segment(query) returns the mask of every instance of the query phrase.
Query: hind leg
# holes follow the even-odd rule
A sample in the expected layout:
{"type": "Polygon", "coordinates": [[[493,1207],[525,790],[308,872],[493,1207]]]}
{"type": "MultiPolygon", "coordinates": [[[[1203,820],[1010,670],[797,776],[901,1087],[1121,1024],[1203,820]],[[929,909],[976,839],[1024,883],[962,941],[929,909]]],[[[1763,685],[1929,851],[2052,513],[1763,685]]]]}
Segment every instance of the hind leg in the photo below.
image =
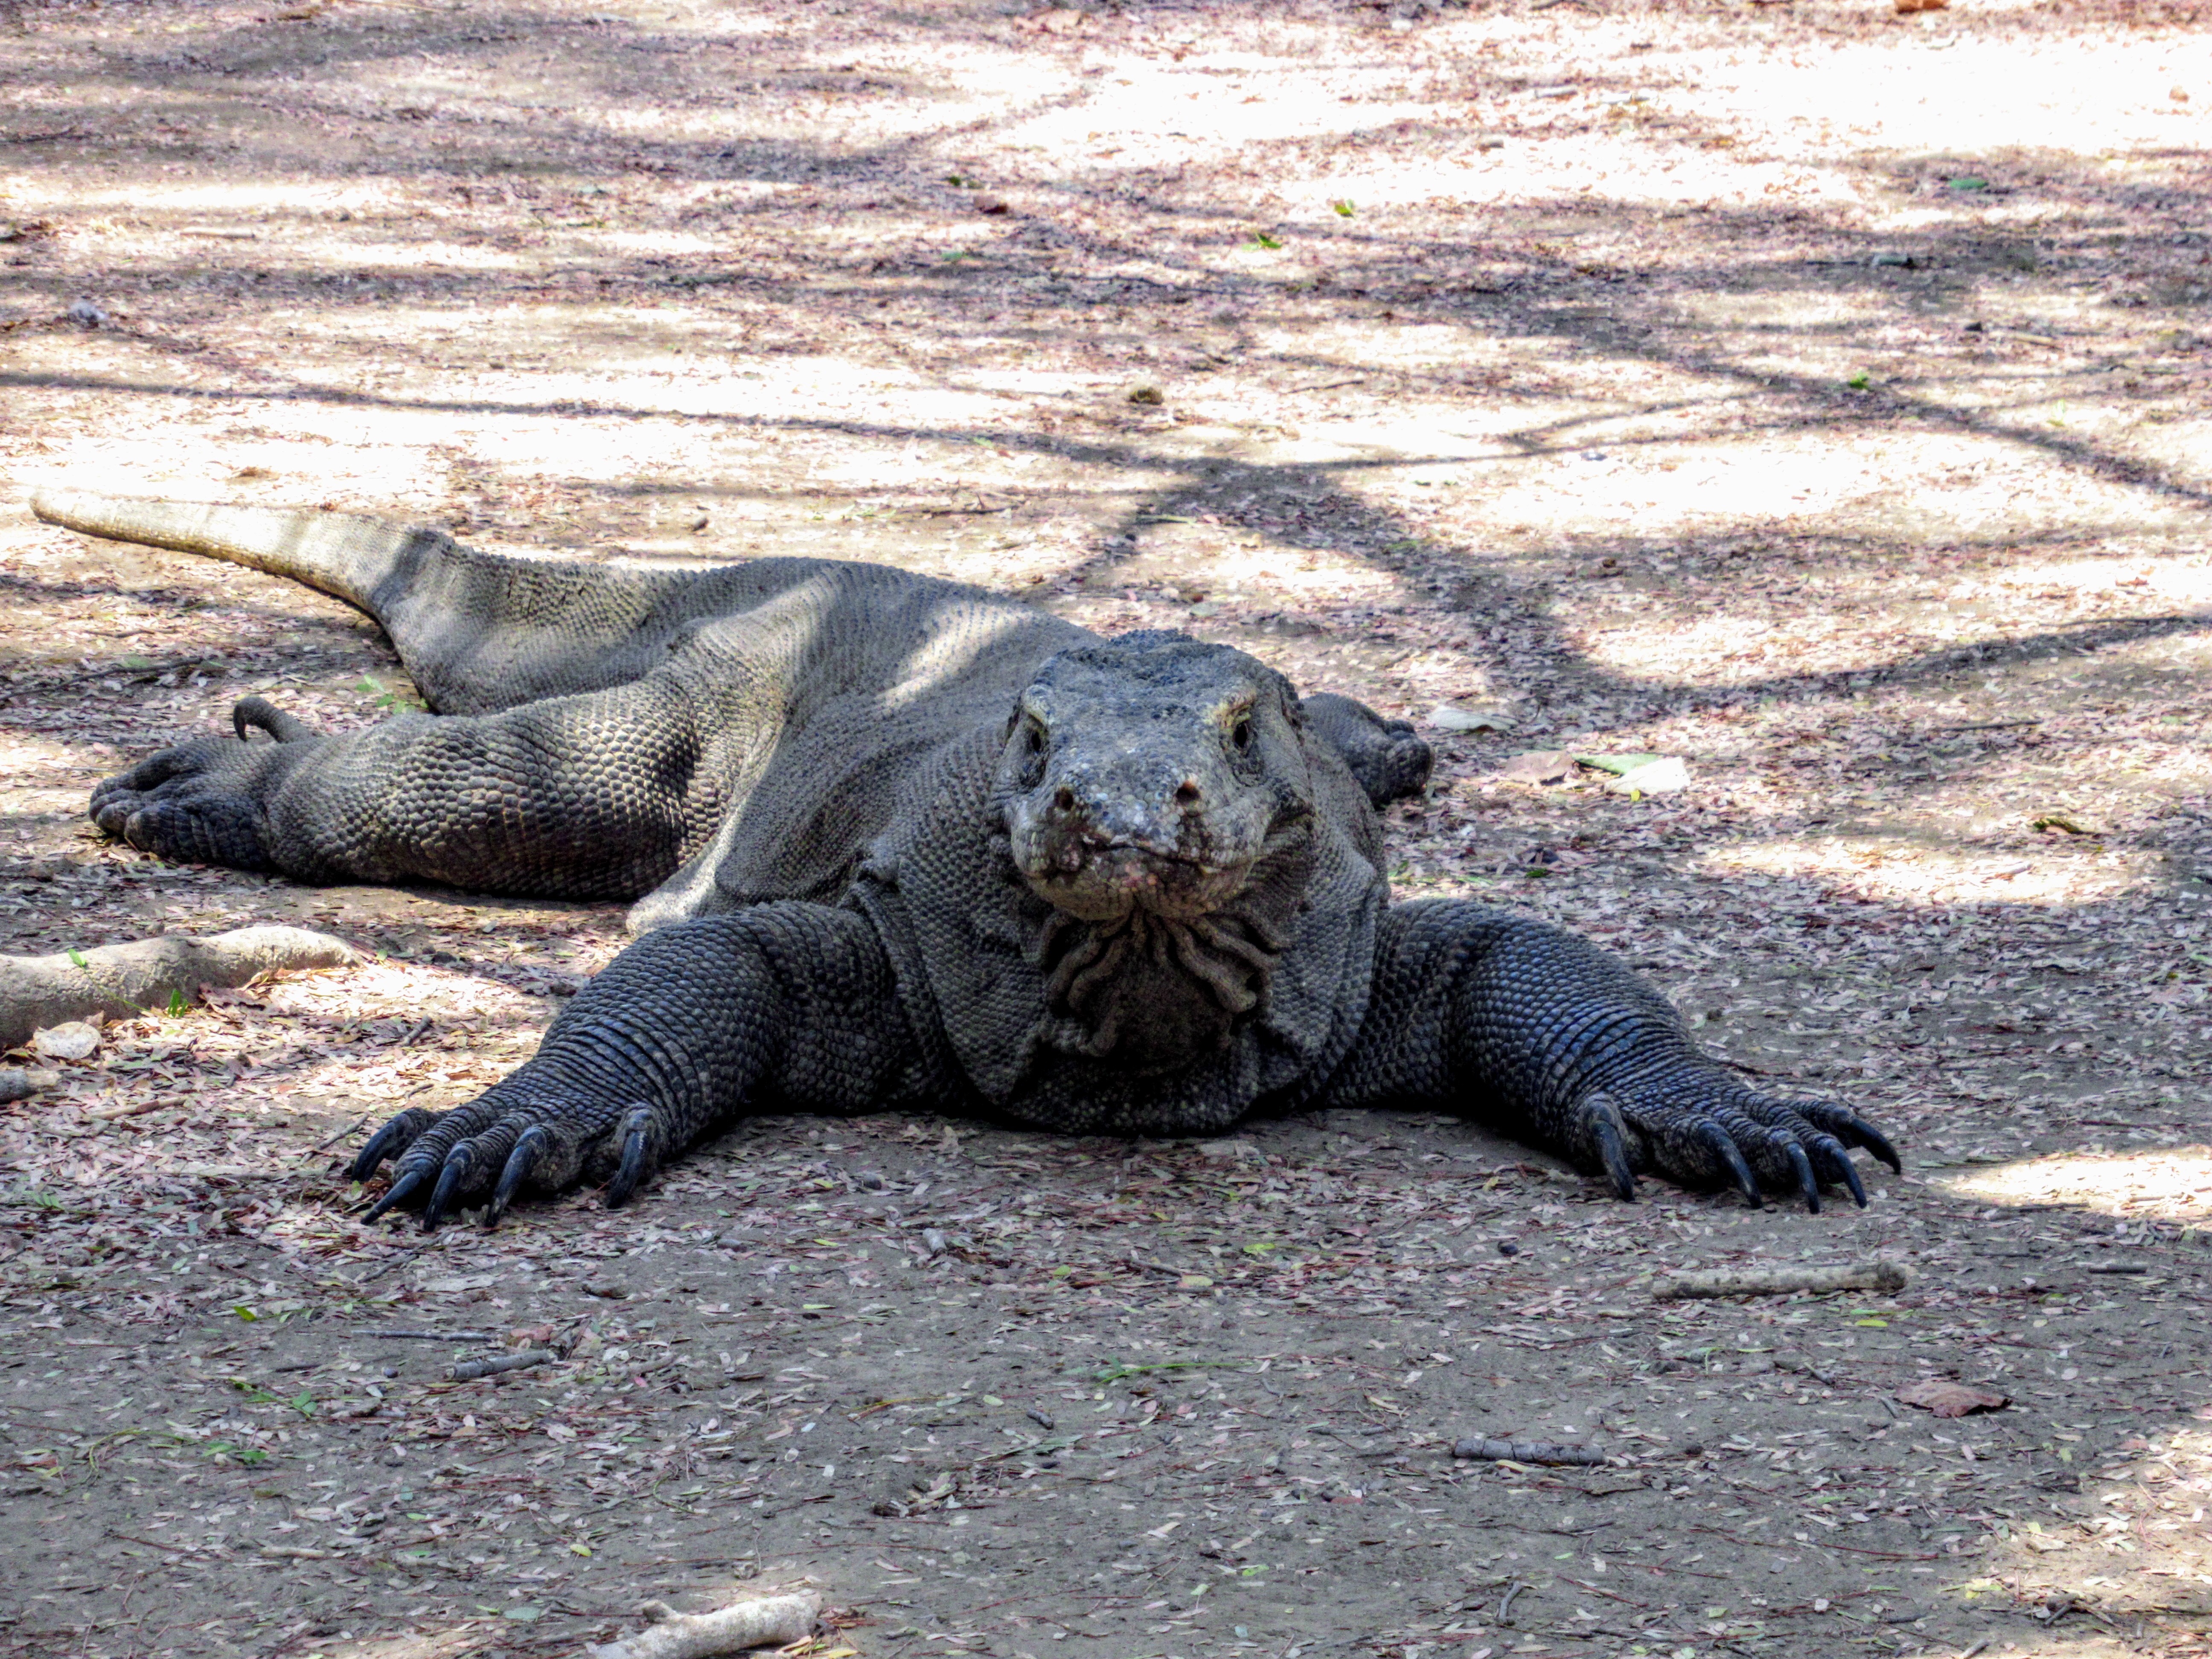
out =
{"type": "Polygon", "coordinates": [[[1428,782],[1434,763],[1433,751],[1407,721],[1389,720],[1350,697],[1326,693],[1306,696],[1302,704],[1310,728],[1336,750],[1377,810],[1395,800],[1418,795],[1428,782]]]}
{"type": "Polygon", "coordinates": [[[319,737],[266,709],[241,705],[239,726],[281,726],[276,744],[209,738],[164,750],[98,787],[90,810],[100,829],[163,857],[279,872],[310,882],[427,880],[477,890],[575,898],[633,898],[660,884],[708,836],[726,805],[727,780],[720,775],[693,693],[664,674],[602,693],[550,699],[487,717],[405,715],[343,736],[319,737]]]}

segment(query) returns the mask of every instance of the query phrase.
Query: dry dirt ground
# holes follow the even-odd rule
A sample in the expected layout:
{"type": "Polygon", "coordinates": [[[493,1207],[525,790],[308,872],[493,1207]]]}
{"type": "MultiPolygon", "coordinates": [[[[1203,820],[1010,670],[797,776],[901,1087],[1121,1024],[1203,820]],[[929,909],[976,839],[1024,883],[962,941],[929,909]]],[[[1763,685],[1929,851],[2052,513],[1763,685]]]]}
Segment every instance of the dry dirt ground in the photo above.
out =
{"type": "Polygon", "coordinates": [[[40,951],[262,919],[314,921],[378,955],[127,1023],[0,1128],[0,1652],[48,1655],[571,1653],[659,1595],[690,1607],[805,1580],[835,1610],[817,1655],[1403,1656],[2205,1653],[2212,1625],[2208,1079],[2212,1079],[2212,614],[2208,31],[2195,6],[1971,0],[1903,19],[1887,3],[1133,3],[1103,10],[843,0],[27,2],[0,43],[0,945],[40,951]],[[1623,1207],[1552,1162],[1435,1116],[1328,1114],[1202,1146],[1066,1141],[914,1118],[750,1122],[610,1218],[585,1194],[483,1233],[365,1230],[338,1158],[399,1104],[459,1103],[524,1055],[558,1000],[622,945],[619,910],[287,884],[158,864],[97,838],[81,814],[94,780],[257,691],[336,727],[374,720],[410,695],[374,629],[330,602],[255,574],[46,530],[21,505],[42,481],[434,518],[489,545],[591,556],[856,556],[1008,587],[1106,629],[1177,624],[1418,719],[1455,707],[1431,798],[1392,813],[1401,890],[1476,894],[1581,927],[1639,963],[1744,1066],[1848,1094],[1906,1143],[1868,1212],[1812,1215],[1658,1189],[1623,1207]],[[1657,1304],[1662,1269],[1884,1252],[1917,1270],[1902,1294],[1657,1304]],[[1631,799],[1515,755],[1679,757],[1690,787],[1631,799]],[[1455,1462],[1468,1433],[1601,1444],[1595,1468],[1455,1462]],[[1944,1421],[1894,1397],[1930,1375],[1987,1386],[2008,1408],[1944,1421]],[[521,1332],[568,1358],[477,1382],[450,1373],[521,1332]]]}

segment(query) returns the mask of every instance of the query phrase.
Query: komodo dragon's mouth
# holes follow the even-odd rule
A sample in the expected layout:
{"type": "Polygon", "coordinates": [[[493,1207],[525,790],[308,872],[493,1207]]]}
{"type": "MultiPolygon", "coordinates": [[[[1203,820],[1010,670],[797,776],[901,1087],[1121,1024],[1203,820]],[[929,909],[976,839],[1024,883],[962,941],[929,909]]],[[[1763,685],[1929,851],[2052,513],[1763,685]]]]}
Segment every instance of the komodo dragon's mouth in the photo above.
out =
{"type": "Polygon", "coordinates": [[[1033,859],[1022,872],[1032,890],[1058,909],[1087,921],[1113,921],[1139,908],[1174,921],[1194,921],[1222,908],[1243,890],[1253,865],[1249,858],[1218,863],[1128,838],[1085,839],[1054,846],[1050,857],[1033,859]]]}

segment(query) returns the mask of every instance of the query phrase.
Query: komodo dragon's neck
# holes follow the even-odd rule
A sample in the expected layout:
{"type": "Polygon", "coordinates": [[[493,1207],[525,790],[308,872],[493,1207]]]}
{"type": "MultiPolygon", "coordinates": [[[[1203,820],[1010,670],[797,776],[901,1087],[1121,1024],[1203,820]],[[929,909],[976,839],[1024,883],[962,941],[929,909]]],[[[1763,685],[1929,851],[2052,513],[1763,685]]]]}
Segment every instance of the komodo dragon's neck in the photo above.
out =
{"type": "Polygon", "coordinates": [[[1107,921],[1087,921],[1042,904],[1031,914],[1036,930],[1030,958],[1043,975],[1050,1024],[1043,1037],[1053,1049],[1108,1061],[1117,1068],[1146,1073],[1178,1068],[1226,1048],[1241,1022],[1265,1011],[1273,971],[1285,947],[1313,864],[1312,836],[1301,822],[1279,831],[1236,901],[1194,921],[1170,918],[1140,907],[1107,921]]]}

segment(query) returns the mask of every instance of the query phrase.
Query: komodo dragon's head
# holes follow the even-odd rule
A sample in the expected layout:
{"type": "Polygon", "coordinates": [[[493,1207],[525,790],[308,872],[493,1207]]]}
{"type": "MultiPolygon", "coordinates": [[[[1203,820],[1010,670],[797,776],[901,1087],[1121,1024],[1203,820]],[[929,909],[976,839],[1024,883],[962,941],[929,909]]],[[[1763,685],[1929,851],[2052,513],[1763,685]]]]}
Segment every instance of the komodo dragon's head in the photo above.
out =
{"type": "Polygon", "coordinates": [[[1080,1047],[1136,1064],[1175,1064],[1225,1040],[1233,1024],[1258,1003],[1301,895],[1312,857],[1315,780],[1296,693],[1281,676],[1244,653],[1175,634],[1146,631],[1064,652],[1047,660],[1019,699],[1008,726],[997,781],[1011,854],[1028,887],[1053,908],[1041,945],[1052,1007],[1090,1033],[1080,1047]]]}

